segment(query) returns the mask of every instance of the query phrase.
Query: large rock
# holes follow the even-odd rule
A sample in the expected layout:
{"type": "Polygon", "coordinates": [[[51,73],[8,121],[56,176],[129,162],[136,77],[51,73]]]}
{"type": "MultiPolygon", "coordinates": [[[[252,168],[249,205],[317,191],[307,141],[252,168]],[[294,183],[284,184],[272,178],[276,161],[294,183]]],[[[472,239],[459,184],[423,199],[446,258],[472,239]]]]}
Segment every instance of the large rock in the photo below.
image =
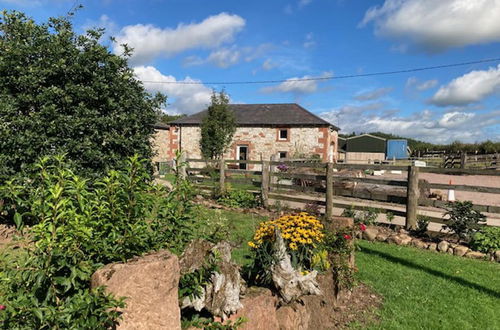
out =
{"type": "Polygon", "coordinates": [[[465,246],[461,245],[457,245],[454,249],[454,255],[460,256],[464,256],[469,250],[469,248],[465,246]]]}
{"type": "Polygon", "coordinates": [[[408,245],[412,240],[412,239],[409,235],[403,234],[396,234],[398,235],[393,235],[388,238],[387,241],[387,242],[392,243],[399,245],[408,245]]]}
{"type": "Polygon", "coordinates": [[[230,320],[236,320],[240,317],[243,317],[247,320],[237,329],[242,330],[279,330],[280,328],[276,310],[278,303],[278,298],[272,294],[272,293],[269,289],[256,287],[249,287],[245,293],[245,297],[241,300],[242,308],[235,314],[231,315],[230,320]]]}
{"type": "Polygon", "coordinates": [[[496,250],[498,251],[495,251],[494,256],[495,260],[498,262],[500,262],[500,250],[496,250]]]}
{"type": "Polygon", "coordinates": [[[376,238],[379,232],[378,228],[374,227],[369,227],[364,231],[362,233],[362,238],[369,241],[374,241],[376,238]]]}
{"type": "Polygon", "coordinates": [[[121,330],[130,329],[138,330],[143,329],[181,329],[178,298],[179,266],[177,257],[169,252],[165,250],[132,259],[124,263],[115,263],[107,265],[96,271],[91,277],[91,287],[105,286],[107,292],[111,293],[117,297],[126,297],[126,306],[122,311],[124,315],[117,328],[121,330]]]}
{"type": "Polygon", "coordinates": [[[221,242],[215,245],[212,243],[202,240],[195,240],[188,245],[180,259],[181,271],[182,275],[189,273],[206,266],[207,259],[213,254],[218,256],[217,265],[217,271],[214,271],[211,275],[210,283],[204,288],[201,295],[195,298],[185,297],[181,302],[181,309],[191,307],[198,311],[205,309],[215,316],[225,318],[242,307],[240,300],[240,295],[245,286],[243,279],[241,278],[239,266],[231,261],[231,248],[228,242],[221,242]]]}
{"type": "Polygon", "coordinates": [[[443,240],[444,241],[442,241],[437,245],[437,249],[439,252],[443,252],[443,253],[447,252],[448,248],[449,248],[449,244],[448,242],[443,240]]]}
{"type": "Polygon", "coordinates": [[[280,330],[307,330],[311,315],[306,306],[297,303],[297,304],[288,305],[279,308],[276,312],[280,330]]]}
{"type": "Polygon", "coordinates": [[[475,251],[470,251],[466,253],[465,256],[469,258],[476,259],[485,260],[487,256],[485,253],[483,253],[475,251]]]}
{"type": "Polygon", "coordinates": [[[429,244],[419,239],[414,239],[411,241],[411,245],[418,248],[423,249],[427,249],[429,244]]]}
{"type": "Polygon", "coordinates": [[[436,251],[437,249],[437,244],[435,243],[430,243],[428,247],[428,250],[432,251],[436,251]]]}

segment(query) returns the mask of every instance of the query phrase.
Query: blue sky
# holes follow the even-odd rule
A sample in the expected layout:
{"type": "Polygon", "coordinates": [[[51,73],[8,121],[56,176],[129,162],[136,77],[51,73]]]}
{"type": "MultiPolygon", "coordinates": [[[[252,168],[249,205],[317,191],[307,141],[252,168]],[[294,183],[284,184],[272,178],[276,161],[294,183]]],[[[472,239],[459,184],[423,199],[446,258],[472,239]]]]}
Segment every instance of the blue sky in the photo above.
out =
{"type": "MultiPolygon", "coordinates": [[[[40,22],[51,16],[63,15],[78,2],[84,6],[73,19],[75,27],[80,33],[92,26],[106,27],[109,34],[136,49],[129,63],[150,92],[161,91],[168,96],[167,112],[191,114],[201,110],[208,104],[212,88],[225,89],[234,103],[269,103],[296,102],[342,128],[343,132],[383,131],[433,142],[500,140],[500,62],[495,62],[395,75],[321,81],[286,81],[282,83],[237,85],[208,83],[213,82],[280,80],[344,75],[414,68],[500,57],[500,0],[382,0],[374,1],[352,0],[275,0],[271,1],[167,0],[0,0],[3,9],[19,9],[40,22]],[[196,85],[147,82],[201,82],[196,85]]],[[[120,46],[103,40],[113,52],[120,54],[120,46]]]]}

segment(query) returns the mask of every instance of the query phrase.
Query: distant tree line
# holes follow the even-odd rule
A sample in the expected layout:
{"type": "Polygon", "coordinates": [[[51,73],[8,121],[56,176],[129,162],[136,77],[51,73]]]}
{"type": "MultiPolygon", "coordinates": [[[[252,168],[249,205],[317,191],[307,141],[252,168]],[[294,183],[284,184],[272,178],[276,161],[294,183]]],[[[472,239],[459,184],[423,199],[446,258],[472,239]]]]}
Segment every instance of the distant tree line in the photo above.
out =
{"type": "MultiPolygon", "coordinates": [[[[387,133],[379,132],[370,132],[369,134],[387,139],[404,139],[408,141],[408,145],[413,155],[420,153],[431,151],[442,151],[446,153],[456,153],[465,152],[473,154],[483,154],[496,153],[500,152],[500,141],[496,142],[489,140],[479,143],[464,143],[457,140],[449,144],[437,144],[431,143],[387,133]]],[[[357,135],[354,132],[350,134],[340,134],[340,136],[345,138],[357,135]]]]}

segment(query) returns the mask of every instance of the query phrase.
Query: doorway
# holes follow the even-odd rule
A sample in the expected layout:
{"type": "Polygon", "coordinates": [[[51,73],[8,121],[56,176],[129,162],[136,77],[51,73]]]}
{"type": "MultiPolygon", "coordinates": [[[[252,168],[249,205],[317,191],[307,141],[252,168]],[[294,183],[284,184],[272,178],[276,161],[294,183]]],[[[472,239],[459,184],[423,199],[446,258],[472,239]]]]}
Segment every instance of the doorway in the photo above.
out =
{"type": "MultiPolygon", "coordinates": [[[[248,160],[248,153],[249,149],[247,145],[238,145],[237,148],[237,159],[240,160],[248,160]]],[[[247,164],[245,163],[239,163],[239,169],[247,170],[247,164]]]]}

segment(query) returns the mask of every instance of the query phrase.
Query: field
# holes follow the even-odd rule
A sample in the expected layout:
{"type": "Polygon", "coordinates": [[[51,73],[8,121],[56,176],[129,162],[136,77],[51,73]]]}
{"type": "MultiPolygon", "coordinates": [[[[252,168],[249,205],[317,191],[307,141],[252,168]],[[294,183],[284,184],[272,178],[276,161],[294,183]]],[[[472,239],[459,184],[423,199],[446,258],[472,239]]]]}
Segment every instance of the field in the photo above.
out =
{"type": "MultiPolygon", "coordinates": [[[[500,264],[467,259],[408,247],[360,241],[356,261],[359,271],[357,275],[358,280],[370,286],[383,297],[384,305],[377,312],[380,322],[370,326],[375,329],[500,329],[500,276],[500,264]]],[[[207,215],[219,213],[230,220],[230,235],[228,239],[238,245],[233,254],[234,259],[241,264],[246,263],[249,249],[246,243],[252,236],[254,227],[265,218],[252,214],[227,211],[218,211],[203,209],[202,212],[207,215]]],[[[351,325],[356,328],[356,324],[351,325]]]]}

